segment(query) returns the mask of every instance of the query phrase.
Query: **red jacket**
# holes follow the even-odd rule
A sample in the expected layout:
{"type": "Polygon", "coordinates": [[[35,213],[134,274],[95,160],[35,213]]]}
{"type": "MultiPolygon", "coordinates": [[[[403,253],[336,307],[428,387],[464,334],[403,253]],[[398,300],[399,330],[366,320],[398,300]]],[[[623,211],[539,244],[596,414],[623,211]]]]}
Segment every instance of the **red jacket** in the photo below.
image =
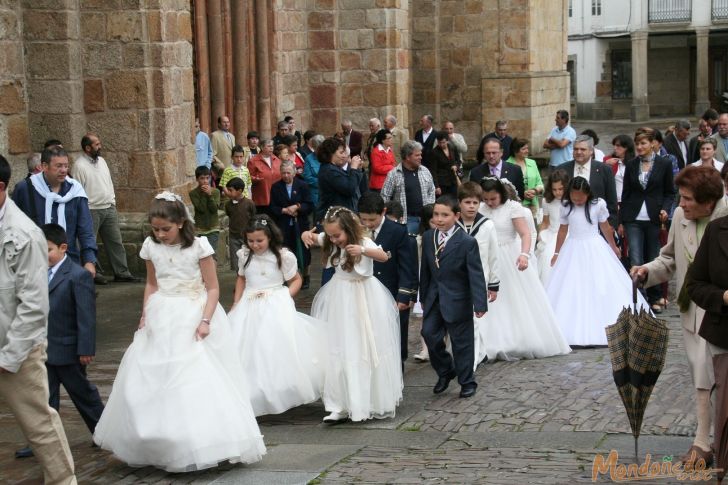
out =
{"type": "Polygon", "coordinates": [[[370,179],[370,189],[381,190],[387,175],[396,165],[393,149],[385,151],[381,144],[372,149],[370,157],[370,168],[371,172],[370,179]]]}
{"type": "Polygon", "coordinates": [[[257,154],[248,161],[248,167],[252,181],[252,199],[256,206],[268,206],[270,203],[270,196],[271,186],[276,182],[281,179],[280,169],[281,161],[275,155],[271,155],[271,167],[266,163],[261,154],[257,154]]]}

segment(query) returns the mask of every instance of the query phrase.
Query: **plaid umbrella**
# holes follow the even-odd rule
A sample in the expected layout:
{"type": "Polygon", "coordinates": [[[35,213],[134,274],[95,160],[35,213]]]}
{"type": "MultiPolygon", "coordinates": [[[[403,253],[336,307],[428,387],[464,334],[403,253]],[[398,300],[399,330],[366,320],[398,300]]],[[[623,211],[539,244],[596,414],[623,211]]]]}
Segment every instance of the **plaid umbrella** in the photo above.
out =
{"type": "Polygon", "coordinates": [[[665,322],[657,319],[643,310],[637,311],[637,284],[633,282],[633,295],[634,311],[627,307],[622,310],[615,324],[608,326],[606,330],[614,380],[627,413],[633,435],[635,439],[635,460],[638,456],[638,440],[645,411],[648,401],[658,377],[664,366],[668,340],[668,329],[665,322]]]}

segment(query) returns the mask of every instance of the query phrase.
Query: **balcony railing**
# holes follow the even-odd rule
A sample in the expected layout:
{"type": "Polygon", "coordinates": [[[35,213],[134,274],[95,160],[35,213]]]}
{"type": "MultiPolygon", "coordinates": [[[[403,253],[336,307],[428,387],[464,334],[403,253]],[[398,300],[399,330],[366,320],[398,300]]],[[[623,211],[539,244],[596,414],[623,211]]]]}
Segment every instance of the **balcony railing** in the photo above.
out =
{"type": "Polygon", "coordinates": [[[692,0],[649,0],[649,23],[691,22],[692,0]]]}
{"type": "Polygon", "coordinates": [[[728,0],[712,0],[712,20],[724,20],[728,19],[728,0]]]}

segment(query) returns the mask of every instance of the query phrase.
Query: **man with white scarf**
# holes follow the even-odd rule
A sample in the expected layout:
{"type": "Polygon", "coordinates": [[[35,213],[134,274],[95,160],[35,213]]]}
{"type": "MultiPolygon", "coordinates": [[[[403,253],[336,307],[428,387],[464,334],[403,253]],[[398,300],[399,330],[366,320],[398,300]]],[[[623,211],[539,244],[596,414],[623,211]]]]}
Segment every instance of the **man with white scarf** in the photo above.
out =
{"type": "Polygon", "coordinates": [[[95,276],[96,272],[95,268],[97,248],[92,218],[88,203],[88,198],[81,184],[68,176],[69,165],[68,154],[63,148],[49,147],[42,152],[41,157],[42,172],[34,175],[18,183],[13,193],[13,201],[25,214],[39,226],[49,223],[57,223],[65,229],[68,236],[68,255],[73,261],[82,266],[95,276]]]}

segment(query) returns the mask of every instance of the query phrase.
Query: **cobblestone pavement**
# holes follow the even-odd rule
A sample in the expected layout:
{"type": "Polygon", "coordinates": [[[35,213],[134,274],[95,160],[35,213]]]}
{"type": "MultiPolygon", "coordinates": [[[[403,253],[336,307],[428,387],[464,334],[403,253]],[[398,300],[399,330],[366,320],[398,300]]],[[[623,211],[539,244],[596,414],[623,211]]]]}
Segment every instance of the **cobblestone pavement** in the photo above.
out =
{"type": "MultiPolygon", "coordinates": [[[[109,453],[92,447],[90,436],[68,398],[63,399],[61,415],[70,441],[80,483],[302,483],[442,483],[573,483],[590,481],[594,455],[616,449],[621,453],[620,464],[633,460],[633,442],[624,410],[613,383],[607,348],[577,350],[566,356],[527,361],[487,363],[479,367],[476,375],[480,386],[474,399],[459,399],[457,385],[437,397],[430,392],[436,378],[428,364],[406,363],[405,398],[394,419],[328,427],[320,423],[325,411],[320,403],[299,407],[281,415],[259,419],[269,452],[261,463],[250,466],[225,464],[215,469],[190,474],[169,474],[151,467],[133,469],[114,459],[109,453]]],[[[651,453],[654,459],[680,454],[688,448],[695,423],[691,403],[690,382],[676,313],[672,307],[665,315],[672,331],[666,367],[657,384],[647,411],[640,441],[641,453],[651,453]]],[[[88,371],[105,399],[109,394],[119,361],[131,338],[139,315],[143,285],[102,286],[99,293],[98,358],[88,371]]],[[[12,452],[25,443],[5,405],[0,400],[0,482],[12,484],[40,483],[40,470],[35,459],[15,460],[12,452]]],[[[221,272],[224,305],[229,305],[234,279],[230,272],[221,272]]],[[[418,351],[420,318],[412,318],[409,344],[411,353],[418,351]]],[[[308,311],[314,289],[302,292],[297,301],[299,309],[308,311]]]]}

